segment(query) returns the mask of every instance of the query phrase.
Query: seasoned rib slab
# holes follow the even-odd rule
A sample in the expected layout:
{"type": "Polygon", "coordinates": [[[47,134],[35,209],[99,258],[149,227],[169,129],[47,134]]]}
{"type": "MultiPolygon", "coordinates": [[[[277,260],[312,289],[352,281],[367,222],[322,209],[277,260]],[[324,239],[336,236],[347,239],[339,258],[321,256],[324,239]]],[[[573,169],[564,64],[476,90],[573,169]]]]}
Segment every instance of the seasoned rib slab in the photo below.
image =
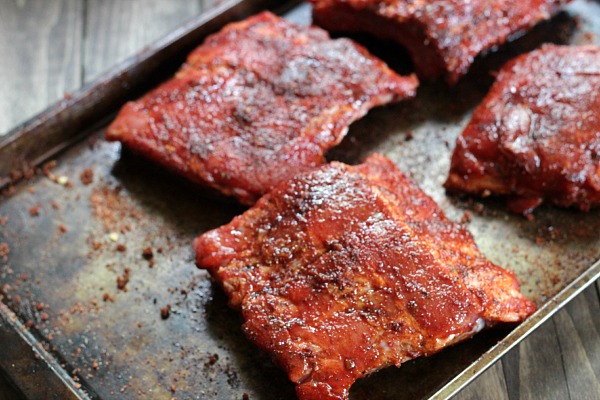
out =
{"type": "Polygon", "coordinates": [[[478,194],[496,194],[510,196],[509,206],[516,212],[528,213],[543,201],[564,207],[576,207],[582,210],[588,210],[600,202],[600,75],[600,47],[588,46],[574,47],[547,45],[540,49],[514,59],[503,67],[490,91],[475,112],[469,124],[457,141],[446,186],[449,190],[478,194]]]}
{"type": "Polygon", "coordinates": [[[326,150],[341,141],[351,122],[363,116],[372,107],[414,96],[417,82],[415,77],[401,77],[393,72],[382,62],[368,54],[365,49],[346,39],[332,40],[319,28],[299,27],[269,13],[263,13],[238,23],[232,24],[207,39],[204,44],[191,53],[186,64],[173,79],[163,84],[137,101],[126,104],[106,132],[108,140],[119,140],[133,149],[197,182],[210,186],[247,204],[251,204],[274,185],[300,172],[322,164],[326,150]]]}
{"type": "Polygon", "coordinates": [[[528,29],[540,21],[548,18],[561,6],[571,0],[436,0],[432,1],[412,0],[311,0],[315,5],[313,11],[314,23],[330,31],[339,32],[367,32],[380,38],[394,40],[406,47],[410,54],[420,77],[432,79],[445,75],[449,83],[456,83],[468,70],[478,54],[505,42],[515,33],[528,29]]]}
{"type": "Polygon", "coordinates": [[[434,353],[446,346],[469,337],[488,324],[521,321],[534,310],[534,305],[521,295],[514,274],[494,265],[482,256],[465,228],[448,220],[432,199],[423,193],[383,156],[373,155],[357,168],[334,162],[279,185],[252,208],[226,225],[200,236],[194,243],[198,267],[207,268],[228,294],[231,306],[241,310],[245,321],[243,327],[248,338],[269,353],[297,385],[297,395],[303,400],[346,399],[352,383],[357,379],[389,365],[396,365],[413,358],[434,353]]]}

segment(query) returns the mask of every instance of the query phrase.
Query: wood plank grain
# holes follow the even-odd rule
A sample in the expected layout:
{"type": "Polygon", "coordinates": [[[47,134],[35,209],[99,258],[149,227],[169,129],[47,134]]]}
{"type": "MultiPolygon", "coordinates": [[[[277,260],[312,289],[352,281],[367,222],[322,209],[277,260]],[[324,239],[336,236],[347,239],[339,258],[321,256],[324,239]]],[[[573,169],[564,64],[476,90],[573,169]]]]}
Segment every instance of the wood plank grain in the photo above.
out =
{"type": "MultiPolygon", "coordinates": [[[[65,92],[78,88],[81,84],[80,59],[83,30],[83,2],[78,0],[29,1],[23,0],[3,0],[0,9],[0,52],[2,56],[0,64],[0,116],[0,135],[4,134],[16,125],[26,120],[63,96],[65,92]]],[[[18,400],[22,398],[0,374],[0,400],[18,400]]]]}
{"type": "Polygon", "coordinates": [[[508,398],[506,383],[503,370],[503,366],[501,362],[497,362],[484,373],[476,379],[475,383],[469,385],[460,392],[454,397],[454,400],[479,400],[483,399],[490,400],[504,400],[508,398]]]}
{"type": "Polygon", "coordinates": [[[570,302],[565,308],[504,357],[501,362],[495,364],[454,397],[453,400],[506,399],[540,399],[600,400],[600,279],[589,288],[570,302]]]}
{"type": "Polygon", "coordinates": [[[215,0],[172,0],[167,2],[160,0],[96,0],[89,1],[85,15],[84,76],[85,81],[89,82],[111,67],[138,52],[144,47],[171,31],[192,17],[214,5],[215,0]]]}
{"type": "Polygon", "coordinates": [[[80,49],[82,41],[82,24],[83,2],[79,0],[55,0],[51,1],[19,0],[3,0],[0,9],[0,52],[2,59],[0,66],[0,93],[4,93],[0,97],[0,134],[6,133],[10,128],[34,115],[63,96],[65,92],[78,88],[81,84],[80,67],[80,49]]]}
{"type": "Polygon", "coordinates": [[[598,310],[600,306],[597,288],[593,285],[581,295],[575,298],[562,310],[555,316],[557,332],[569,390],[570,400],[600,399],[600,321],[598,310]]]}
{"type": "Polygon", "coordinates": [[[568,394],[566,378],[564,371],[559,342],[556,333],[555,320],[551,319],[541,326],[516,348],[507,354],[502,360],[503,367],[507,383],[509,399],[545,400],[550,399],[568,399],[568,394]]]}

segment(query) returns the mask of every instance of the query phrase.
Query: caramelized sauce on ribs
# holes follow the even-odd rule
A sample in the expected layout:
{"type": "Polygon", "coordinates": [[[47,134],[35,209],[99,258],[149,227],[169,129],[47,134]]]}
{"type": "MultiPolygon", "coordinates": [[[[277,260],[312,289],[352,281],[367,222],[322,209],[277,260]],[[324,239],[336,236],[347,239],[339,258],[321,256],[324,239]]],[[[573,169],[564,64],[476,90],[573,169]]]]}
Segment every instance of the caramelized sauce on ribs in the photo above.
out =
{"type": "Polygon", "coordinates": [[[529,213],[543,201],[564,207],[576,207],[585,211],[600,203],[600,85],[600,46],[568,46],[545,45],[540,49],[512,60],[502,68],[494,85],[474,114],[469,124],[457,141],[446,186],[449,190],[477,194],[493,194],[509,196],[509,207],[517,213],[529,213]]]}
{"type": "Polygon", "coordinates": [[[334,162],[280,184],[245,213],[226,225],[200,236],[194,244],[198,266],[208,269],[229,296],[231,306],[241,310],[245,321],[243,329],[249,339],[268,352],[296,384],[298,397],[303,400],[346,399],[354,381],[383,367],[400,364],[415,357],[432,354],[449,345],[469,337],[485,327],[501,322],[519,322],[535,310],[535,306],[521,294],[514,274],[493,264],[482,256],[468,231],[462,226],[447,219],[437,205],[382,155],[372,155],[361,165],[354,167],[334,162]]]}
{"type": "Polygon", "coordinates": [[[188,57],[188,61],[173,79],[163,84],[137,101],[126,104],[107,131],[107,139],[116,140],[196,182],[209,186],[250,205],[277,183],[288,179],[299,172],[313,168],[323,163],[325,151],[341,141],[350,123],[366,114],[370,108],[414,96],[417,84],[416,77],[400,77],[360,46],[347,39],[331,40],[326,32],[318,28],[297,26],[266,12],[240,22],[228,25],[220,32],[211,36],[188,57]]]}
{"type": "Polygon", "coordinates": [[[415,0],[310,0],[314,3],[313,18],[315,24],[334,32],[366,32],[383,39],[391,39],[403,45],[409,52],[419,76],[430,80],[445,74],[447,81],[454,84],[467,72],[478,54],[502,44],[519,32],[530,28],[542,20],[547,19],[563,5],[567,4],[570,0],[438,0],[431,1],[415,0]]]}

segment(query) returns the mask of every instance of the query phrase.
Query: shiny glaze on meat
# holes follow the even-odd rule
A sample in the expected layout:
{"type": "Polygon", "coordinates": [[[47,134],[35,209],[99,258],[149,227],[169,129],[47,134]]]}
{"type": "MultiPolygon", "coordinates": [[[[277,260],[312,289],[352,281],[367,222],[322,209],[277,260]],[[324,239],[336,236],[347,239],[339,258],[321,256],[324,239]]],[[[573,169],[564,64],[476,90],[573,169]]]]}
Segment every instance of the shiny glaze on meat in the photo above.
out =
{"type": "Polygon", "coordinates": [[[600,46],[564,46],[546,45],[540,49],[514,59],[502,68],[494,85],[474,114],[469,124],[457,141],[446,186],[449,190],[469,193],[506,195],[510,197],[509,205],[514,212],[529,213],[543,201],[564,207],[576,207],[582,210],[588,210],[600,201],[600,46]]]}
{"type": "Polygon", "coordinates": [[[197,265],[208,270],[228,294],[231,306],[242,311],[244,319],[243,329],[249,339],[268,352],[296,384],[298,397],[303,400],[346,399],[354,381],[383,367],[400,364],[415,357],[433,354],[448,345],[469,337],[484,327],[500,322],[519,322],[535,310],[534,305],[521,294],[514,274],[491,263],[482,256],[466,228],[447,219],[434,201],[409,180],[385,157],[375,154],[356,167],[334,162],[281,184],[257,202],[255,206],[226,225],[200,236],[194,243],[197,265]]]}
{"type": "Polygon", "coordinates": [[[372,107],[414,96],[417,83],[416,77],[401,77],[390,70],[384,63],[370,55],[364,48],[347,39],[331,40],[326,32],[318,28],[297,26],[266,12],[241,22],[228,25],[220,32],[207,38],[204,44],[191,53],[186,64],[173,79],[163,84],[139,100],[126,104],[107,131],[108,140],[119,140],[133,149],[197,182],[210,186],[247,204],[251,204],[274,185],[300,172],[323,164],[326,150],[341,141],[351,122],[363,116],[372,107]]]}
{"type": "Polygon", "coordinates": [[[410,54],[420,78],[434,79],[444,74],[449,83],[455,83],[466,73],[478,54],[503,43],[519,31],[526,30],[542,20],[549,18],[560,6],[566,4],[571,0],[436,0],[432,1],[414,0],[310,0],[315,4],[313,12],[314,23],[330,31],[339,32],[367,32],[380,38],[394,40],[406,47],[410,54]]]}

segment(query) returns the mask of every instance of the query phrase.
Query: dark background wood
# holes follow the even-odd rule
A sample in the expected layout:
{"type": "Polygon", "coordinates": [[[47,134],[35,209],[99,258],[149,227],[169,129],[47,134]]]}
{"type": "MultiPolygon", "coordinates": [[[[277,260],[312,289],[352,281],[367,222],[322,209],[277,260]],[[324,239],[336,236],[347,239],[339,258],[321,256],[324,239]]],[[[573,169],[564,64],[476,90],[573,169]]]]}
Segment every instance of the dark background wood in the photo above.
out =
{"type": "MultiPolygon", "coordinates": [[[[220,0],[0,0],[0,135],[42,110],[69,92],[92,80],[112,66],[139,51],[145,46],[220,0]]],[[[555,316],[455,397],[460,400],[475,399],[600,399],[600,280],[576,298],[555,316]]],[[[0,377],[0,400],[18,398],[7,382],[0,377]]]]}

